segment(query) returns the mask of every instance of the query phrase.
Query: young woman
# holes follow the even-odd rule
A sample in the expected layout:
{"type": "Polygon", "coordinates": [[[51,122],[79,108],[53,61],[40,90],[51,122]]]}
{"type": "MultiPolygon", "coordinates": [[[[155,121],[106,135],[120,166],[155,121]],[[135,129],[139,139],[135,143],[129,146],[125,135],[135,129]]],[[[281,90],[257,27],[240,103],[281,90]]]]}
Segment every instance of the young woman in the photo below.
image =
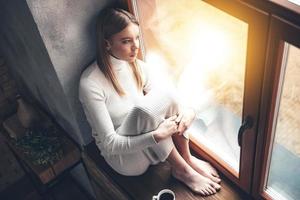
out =
{"type": "Polygon", "coordinates": [[[139,175],[145,172],[149,166],[168,160],[172,167],[172,175],[184,183],[194,192],[204,195],[211,195],[220,189],[220,179],[215,169],[208,163],[198,159],[190,154],[188,137],[185,132],[192,122],[195,116],[194,112],[190,109],[183,110],[179,109],[175,99],[169,92],[160,90],[151,86],[151,79],[147,72],[147,66],[137,58],[139,47],[139,29],[137,20],[129,13],[120,9],[105,9],[100,13],[97,23],[97,61],[87,68],[81,76],[79,91],[79,97],[84,109],[87,118],[92,128],[93,136],[97,145],[106,161],[114,170],[121,174],[131,176],[139,175]]]}

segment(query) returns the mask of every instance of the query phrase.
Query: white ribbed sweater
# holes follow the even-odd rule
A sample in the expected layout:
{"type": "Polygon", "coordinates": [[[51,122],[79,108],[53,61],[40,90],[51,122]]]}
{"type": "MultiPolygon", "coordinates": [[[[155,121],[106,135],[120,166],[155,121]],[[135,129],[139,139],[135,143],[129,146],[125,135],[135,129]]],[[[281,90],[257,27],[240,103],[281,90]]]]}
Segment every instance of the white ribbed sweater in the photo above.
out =
{"type": "MultiPolygon", "coordinates": [[[[142,91],[138,91],[135,79],[133,73],[129,64],[125,61],[110,57],[114,71],[115,71],[120,84],[126,93],[126,95],[122,97],[119,96],[109,81],[105,77],[95,62],[86,69],[81,76],[79,87],[79,98],[82,104],[88,121],[92,128],[92,134],[95,139],[97,145],[103,155],[110,155],[128,153],[139,151],[156,144],[152,132],[143,134],[137,133],[118,133],[118,129],[128,113],[132,108],[143,96],[142,91]],[[123,136],[125,135],[134,135],[132,136],[123,136]]],[[[143,89],[146,93],[150,91],[151,86],[145,63],[139,60],[137,62],[142,74],[143,84],[143,89]]]]}

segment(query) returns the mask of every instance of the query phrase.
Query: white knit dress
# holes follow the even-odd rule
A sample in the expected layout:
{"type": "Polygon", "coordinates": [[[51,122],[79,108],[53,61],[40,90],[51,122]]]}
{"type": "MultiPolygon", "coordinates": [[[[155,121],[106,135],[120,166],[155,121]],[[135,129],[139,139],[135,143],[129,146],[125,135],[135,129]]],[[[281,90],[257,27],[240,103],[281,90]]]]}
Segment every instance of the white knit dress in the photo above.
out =
{"type": "Polygon", "coordinates": [[[151,89],[151,83],[145,63],[139,60],[137,62],[141,72],[143,81],[143,89],[148,95],[144,96],[142,91],[139,91],[132,71],[130,65],[125,61],[110,57],[113,68],[122,87],[127,95],[120,97],[111,84],[105,77],[95,62],[86,69],[82,74],[79,86],[79,98],[82,104],[88,121],[92,129],[92,134],[96,143],[107,163],[116,171],[121,174],[130,176],[143,174],[151,164],[156,164],[163,161],[167,158],[174,146],[171,137],[157,143],[153,136],[153,132],[165,118],[177,114],[178,110],[177,104],[172,95],[165,91],[161,92],[157,89],[151,89]]]}

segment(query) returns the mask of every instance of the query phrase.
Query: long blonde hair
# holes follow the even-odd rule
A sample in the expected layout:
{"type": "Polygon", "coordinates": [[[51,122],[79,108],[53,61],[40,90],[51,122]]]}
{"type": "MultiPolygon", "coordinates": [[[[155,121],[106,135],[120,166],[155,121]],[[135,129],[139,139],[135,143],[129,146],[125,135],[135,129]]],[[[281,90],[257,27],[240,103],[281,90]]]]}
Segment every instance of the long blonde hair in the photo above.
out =
{"type": "MultiPolygon", "coordinates": [[[[121,86],[113,70],[112,65],[110,59],[110,55],[106,48],[106,40],[110,39],[113,35],[121,31],[125,28],[131,23],[138,25],[140,24],[138,22],[132,14],[124,10],[116,8],[108,8],[101,11],[97,19],[97,24],[96,28],[97,34],[97,63],[100,69],[106,77],[112,84],[117,93],[121,96],[125,95],[125,92],[121,86]]],[[[143,86],[141,74],[136,61],[132,62],[134,63],[130,63],[137,85],[138,89],[141,90],[143,86]]]]}

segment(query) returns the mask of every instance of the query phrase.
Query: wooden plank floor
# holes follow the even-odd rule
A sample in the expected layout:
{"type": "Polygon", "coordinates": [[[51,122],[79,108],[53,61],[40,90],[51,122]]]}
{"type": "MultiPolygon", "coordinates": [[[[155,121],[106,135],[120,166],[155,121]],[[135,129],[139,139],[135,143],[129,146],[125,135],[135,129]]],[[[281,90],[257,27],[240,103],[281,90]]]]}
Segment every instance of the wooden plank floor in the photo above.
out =
{"type": "MultiPolygon", "coordinates": [[[[124,195],[124,199],[145,200],[152,199],[152,196],[156,194],[161,190],[166,188],[170,189],[174,191],[176,196],[176,200],[246,200],[251,198],[249,197],[235,186],[229,181],[223,177],[222,184],[221,183],[222,189],[216,194],[211,196],[205,197],[192,193],[185,185],[175,179],[171,175],[170,165],[166,162],[155,166],[151,166],[146,173],[140,176],[131,177],[119,175],[109,167],[101,156],[99,151],[94,143],[87,146],[86,152],[89,162],[94,162],[95,164],[90,171],[95,171],[100,170],[100,173],[104,173],[105,177],[110,177],[107,179],[103,179],[101,180],[107,182],[111,179],[114,183],[101,183],[98,185],[108,185],[107,189],[116,185],[123,191],[124,195]]],[[[87,167],[91,167],[88,164],[87,167]]],[[[91,177],[97,177],[92,175],[91,177]]]]}
{"type": "Polygon", "coordinates": [[[45,193],[39,194],[31,180],[28,176],[24,176],[22,179],[11,186],[7,189],[0,193],[0,199],[3,200],[92,200],[79,186],[73,179],[70,175],[63,177],[63,179],[52,187],[45,193]]]}

